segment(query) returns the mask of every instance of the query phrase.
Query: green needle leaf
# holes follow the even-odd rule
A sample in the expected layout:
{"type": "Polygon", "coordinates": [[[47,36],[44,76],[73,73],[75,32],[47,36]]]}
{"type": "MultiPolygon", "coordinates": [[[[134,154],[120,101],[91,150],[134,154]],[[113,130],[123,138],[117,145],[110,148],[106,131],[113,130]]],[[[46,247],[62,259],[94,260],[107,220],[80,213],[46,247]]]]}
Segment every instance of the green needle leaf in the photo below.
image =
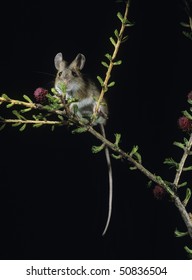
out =
{"type": "Polygon", "coordinates": [[[3,130],[6,125],[6,123],[2,124],[0,127],[0,131],[3,130]]]}
{"type": "Polygon", "coordinates": [[[153,183],[154,182],[150,180],[149,182],[148,180],[147,187],[150,188],[151,188],[153,183]]]}
{"type": "Polygon", "coordinates": [[[23,113],[28,112],[32,109],[30,108],[24,108],[26,109],[23,109],[19,112],[23,113]]]}
{"type": "Polygon", "coordinates": [[[133,167],[129,167],[130,170],[136,170],[138,168],[135,166],[133,167]]]}
{"type": "Polygon", "coordinates": [[[97,78],[99,82],[101,85],[102,87],[104,84],[104,82],[100,76],[97,76],[97,78]]]}
{"type": "Polygon", "coordinates": [[[115,136],[116,140],[115,138],[115,145],[118,147],[121,137],[121,134],[116,133],[115,136]]]}
{"type": "Polygon", "coordinates": [[[190,258],[192,258],[192,249],[189,249],[186,245],[184,248],[187,253],[188,253],[190,258]]]}
{"type": "Polygon", "coordinates": [[[59,89],[61,90],[64,95],[65,95],[66,91],[66,85],[65,84],[60,82],[58,85],[59,89]]]}
{"type": "Polygon", "coordinates": [[[112,63],[115,65],[121,65],[122,64],[122,60],[120,60],[112,63]]]}
{"type": "MultiPolygon", "coordinates": [[[[130,156],[136,158],[136,159],[140,164],[142,161],[142,160],[141,156],[138,152],[139,147],[136,145],[137,146],[133,146],[131,153],[130,151],[130,156]]],[[[131,170],[137,169],[134,167],[130,167],[131,170]]]]}
{"type": "Polygon", "coordinates": [[[114,39],[112,38],[114,37],[111,37],[109,38],[111,42],[114,47],[116,46],[116,43],[114,39]]]}
{"type": "Polygon", "coordinates": [[[12,113],[19,119],[26,120],[26,118],[20,114],[17,110],[13,110],[12,113]]]}
{"type": "Polygon", "coordinates": [[[187,166],[189,167],[185,167],[184,166],[183,171],[191,171],[192,170],[192,166],[187,166]]]}
{"type": "Polygon", "coordinates": [[[128,35],[126,35],[126,36],[122,38],[121,43],[123,43],[127,41],[128,39],[128,35]]]}
{"type": "Polygon", "coordinates": [[[189,33],[189,32],[184,31],[182,32],[184,35],[185,36],[189,39],[192,40],[192,32],[189,33]]]}
{"type": "Polygon", "coordinates": [[[83,133],[87,131],[87,128],[85,127],[79,127],[75,129],[72,131],[73,134],[77,133],[78,134],[83,133]]]}
{"type": "Polygon", "coordinates": [[[106,62],[102,61],[101,63],[104,67],[108,68],[109,66],[106,62]]]}
{"type": "Polygon", "coordinates": [[[138,150],[140,148],[136,145],[137,146],[133,146],[132,151],[130,153],[131,158],[138,150]]]}
{"type": "Polygon", "coordinates": [[[106,55],[105,53],[105,57],[107,57],[110,62],[112,60],[112,56],[111,55],[107,53],[106,55]]]}
{"type": "Polygon", "coordinates": [[[64,120],[63,116],[59,115],[56,116],[62,121],[64,120]]]}
{"type": "Polygon", "coordinates": [[[119,33],[117,29],[114,31],[114,33],[117,38],[118,40],[119,38],[119,33]]]}
{"type": "Polygon", "coordinates": [[[115,82],[114,81],[109,84],[108,83],[108,87],[111,87],[115,85],[115,82]]]}
{"type": "Polygon", "coordinates": [[[42,123],[37,123],[33,125],[33,127],[37,128],[43,125],[42,123]]]}
{"type": "Polygon", "coordinates": [[[170,166],[170,168],[176,167],[176,170],[178,168],[179,164],[174,160],[172,159],[174,158],[167,158],[164,160],[164,164],[166,164],[170,166]]]}
{"type": "Polygon", "coordinates": [[[10,103],[5,106],[8,108],[12,108],[10,107],[14,106],[14,103],[10,103]]]}
{"type": "Polygon", "coordinates": [[[114,159],[118,159],[117,160],[122,158],[122,156],[120,155],[111,154],[111,155],[114,159]]]}
{"type": "Polygon", "coordinates": [[[22,117],[17,110],[13,110],[12,112],[18,119],[22,119],[22,117]]]}
{"type": "Polygon", "coordinates": [[[6,94],[2,94],[2,97],[7,100],[11,100],[10,99],[6,94]]]}
{"type": "Polygon", "coordinates": [[[185,149],[185,145],[183,143],[177,142],[176,141],[172,144],[184,150],[185,149]]]}
{"type": "Polygon", "coordinates": [[[192,120],[192,115],[188,112],[186,110],[182,112],[184,115],[186,117],[190,120],[192,120]]]}
{"type": "Polygon", "coordinates": [[[119,12],[118,11],[117,16],[122,23],[124,22],[124,20],[123,15],[119,12]]]}
{"type": "Polygon", "coordinates": [[[22,132],[22,130],[23,132],[26,127],[26,123],[24,123],[19,130],[22,132]]]}
{"type": "Polygon", "coordinates": [[[180,24],[182,25],[180,26],[187,27],[187,28],[191,26],[187,23],[181,22],[180,24]]]}
{"type": "Polygon", "coordinates": [[[188,203],[189,201],[189,200],[191,197],[191,189],[187,188],[186,191],[186,196],[183,202],[182,202],[185,207],[188,203]]]}
{"type": "Polygon", "coordinates": [[[174,232],[175,236],[178,237],[182,237],[188,235],[188,232],[180,232],[177,228],[174,232]]]}
{"type": "Polygon", "coordinates": [[[185,187],[187,184],[187,182],[185,182],[180,184],[179,183],[178,188],[185,187]]]}
{"type": "Polygon", "coordinates": [[[30,103],[34,103],[33,102],[27,95],[23,95],[23,98],[30,103]]]}
{"type": "Polygon", "coordinates": [[[21,123],[17,122],[18,123],[13,123],[12,126],[13,127],[19,126],[21,123]]]}
{"type": "Polygon", "coordinates": [[[137,152],[135,152],[134,155],[137,159],[137,160],[140,164],[142,161],[141,155],[137,152]]]}
{"type": "Polygon", "coordinates": [[[54,94],[58,94],[57,90],[55,88],[51,88],[51,92],[54,94]]]}
{"type": "Polygon", "coordinates": [[[124,22],[126,27],[131,27],[135,25],[136,24],[131,22],[127,19],[126,18],[125,22],[124,22]]]}
{"type": "Polygon", "coordinates": [[[105,148],[105,144],[103,143],[102,145],[98,146],[92,146],[92,153],[97,153],[101,151],[105,148]]]}
{"type": "Polygon", "coordinates": [[[184,142],[186,146],[187,146],[189,142],[188,139],[184,138],[184,142]]]}

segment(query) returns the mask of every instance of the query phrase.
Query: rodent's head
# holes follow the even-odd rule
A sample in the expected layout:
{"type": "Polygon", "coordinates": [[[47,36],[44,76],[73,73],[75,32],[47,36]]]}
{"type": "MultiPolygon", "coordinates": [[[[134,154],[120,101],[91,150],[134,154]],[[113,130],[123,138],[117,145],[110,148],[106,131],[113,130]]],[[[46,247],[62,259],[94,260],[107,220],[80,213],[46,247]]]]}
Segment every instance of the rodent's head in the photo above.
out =
{"type": "Polygon", "coordinates": [[[58,70],[55,81],[55,87],[58,92],[58,93],[62,93],[60,87],[59,89],[59,84],[64,84],[66,88],[66,92],[73,92],[78,90],[81,86],[83,82],[81,71],[83,68],[86,60],[84,55],[82,54],[78,54],[74,60],[68,65],[67,66],[67,62],[63,59],[62,53],[58,53],[55,57],[54,59],[54,63],[57,70],[58,70]]]}

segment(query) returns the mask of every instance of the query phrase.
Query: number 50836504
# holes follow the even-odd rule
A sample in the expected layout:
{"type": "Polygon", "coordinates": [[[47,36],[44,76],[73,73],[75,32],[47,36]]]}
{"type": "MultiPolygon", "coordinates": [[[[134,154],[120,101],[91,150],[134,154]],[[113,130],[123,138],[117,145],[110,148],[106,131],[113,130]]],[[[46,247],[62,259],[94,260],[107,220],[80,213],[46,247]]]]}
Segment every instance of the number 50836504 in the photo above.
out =
{"type": "Polygon", "coordinates": [[[167,268],[165,267],[120,267],[120,275],[147,275],[145,276],[154,275],[166,275],[167,273],[167,268]]]}

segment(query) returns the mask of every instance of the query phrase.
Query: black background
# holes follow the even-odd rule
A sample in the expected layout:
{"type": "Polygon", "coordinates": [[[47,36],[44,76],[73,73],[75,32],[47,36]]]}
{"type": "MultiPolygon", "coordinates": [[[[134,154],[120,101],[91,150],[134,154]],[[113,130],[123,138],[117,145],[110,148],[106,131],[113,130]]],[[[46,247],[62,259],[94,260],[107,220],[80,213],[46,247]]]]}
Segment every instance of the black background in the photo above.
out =
{"type": "MultiPolygon", "coordinates": [[[[17,128],[7,127],[0,134],[1,159],[0,164],[1,171],[0,190],[0,259],[186,259],[188,255],[184,252],[183,245],[190,245],[188,238],[178,239],[173,236],[175,228],[185,231],[185,227],[177,210],[168,198],[159,201],[154,199],[152,190],[147,188],[148,179],[137,171],[130,171],[128,162],[112,160],[114,179],[114,194],[112,220],[106,236],[101,236],[107,218],[108,186],[107,169],[104,154],[95,155],[91,153],[91,147],[100,143],[89,134],[72,135],[70,129],[63,127],[57,128],[53,133],[48,126],[33,130],[29,125],[24,132],[19,132],[17,128]]],[[[120,49],[118,58],[123,60],[123,64],[114,69],[111,79],[116,81],[116,85],[107,94],[110,114],[106,130],[109,139],[114,142],[114,133],[122,133],[121,147],[129,152],[133,145],[139,145],[145,167],[169,181],[174,179],[174,170],[170,170],[162,163],[166,157],[173,157],[179,161],[182,152],[171,144],[176,140],[181,141],[184,135],[178,130],[177,120],[187,106],[186,97],[191,88],[191,42],[183,36],[180,22],[187,20],[182,1],[150,1],[132,0],[129,16],[130,20],[135,22],[135,26],[128,29],[129,39],[120,49]]],[[[52,88],[56,71],[53,62],[54,56],[61,51],[65,59],[71,62],[80,51],[86,56],[85,73],[95,80],[97,75],[104,77],[105,69],[100,63],[104,58],[105,53],[114,51],[109,39],[115,29],[120,27],[120,23],[116,15],[118,11],[124,12],[124,4],[108,1],[59,1],[39,2],[30,1],[5,4],[1,9],[1,50],[0,54],[1,76],[1,93],[5,93],[15,99],[23,99],[22,95],[26,94],[33,98],[33,92],[37,87],[52,88]]],[[[0,115],[5,116],[9,112],[2,107],[0,111],[0,115]]]]}

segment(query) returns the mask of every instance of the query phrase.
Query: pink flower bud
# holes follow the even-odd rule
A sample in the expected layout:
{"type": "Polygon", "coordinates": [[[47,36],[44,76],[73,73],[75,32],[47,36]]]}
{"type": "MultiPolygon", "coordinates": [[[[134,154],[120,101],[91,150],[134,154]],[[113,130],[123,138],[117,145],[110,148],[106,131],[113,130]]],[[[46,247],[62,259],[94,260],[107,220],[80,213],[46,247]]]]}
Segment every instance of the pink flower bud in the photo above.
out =
{"type": "Polygon", "coordinates": [[[165,191],[161,186],[157,185],[156,185],[153,190],[153,194],[156,199],[162,199],[164,196],[165,195],[165,191]]]}
{"type": "Polygon", "coordinates": [[[178,122],[179,128],[183,130],[184,131],[190,131],[192,128],[192,121],[187,118],[188,117],[183,116],[179,118],[178,122]]]}
{"type": "Polygon", "coordinates": [[[45,101],[47,93],[48,93],[48,90],[47,90],[43,88],[40,87],[38,88],[34,91],[34,96],[37,102],[42,103],[45,101]]]}
{"type": "Polygon", "coordinates": [[[192,91],[189,92],[187,98],[188,96],[188,100],[192,100],[192,91]]]}

